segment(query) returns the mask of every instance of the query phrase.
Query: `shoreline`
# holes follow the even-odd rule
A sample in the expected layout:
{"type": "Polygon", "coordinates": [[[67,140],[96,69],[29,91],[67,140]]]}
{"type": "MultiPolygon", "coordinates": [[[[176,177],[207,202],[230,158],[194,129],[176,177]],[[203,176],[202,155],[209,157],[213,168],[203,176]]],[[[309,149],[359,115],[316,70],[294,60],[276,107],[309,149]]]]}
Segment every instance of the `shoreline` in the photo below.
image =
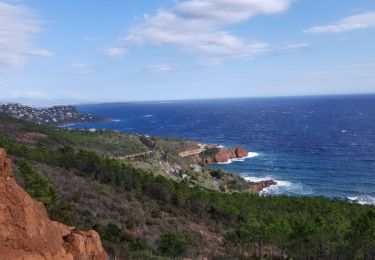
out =
{"type": "MultiPolygon", "coordinates": [[[[119,122],[122,120],[113,119],[107,118],[109,119],[105,119],[96,121],[92,121],[76,122],[71,122],[60,124],[55,127],[59,128],[63,128],[67,129],[69,126],[73,126],[79,124],[89,123],[93,123],[110,122],[119,122]]],[[[89,129],[81,129],[84,131],[89,131],[89,129]]],[[[78,129],[73,129],[76,130],[80,130],[78,129]]]]}
{"type": "Polygon", "coordinates": [[[257,157],[261,154],[254,152],[248,152],[248,155],[244,157],[230,159],[226,162],[221,162],[215,163],[219,165],[224,165],[231,164],[235,162],[242,162],[248,159],[255,158],[253,157],[257,157]]]}
{"type": "MultiPolygon", "coordinates": [[[[261,178],[262,180],[250,180],[247,178],[258,178],[256,177],[247,176],[243,176],[238,172],[232,172],[247,181],[256,184],[261,184],[265,181],[273,181],[277,183],[263,188],[257,194],[260,196],[271,196],[275,195],[298,196],[321,196],[317,194],[313,194],[309,192],[303,193],[292,191],[294,186],[299,186],[300,184],[296,184],[289,181],[281,181],[274,178],[261,178]],[[291,193],[294,195],[288,195],[284,193],[290,191],[292,189],[291,193]]],[[[362,195],[353,195],[334,197],[327,196],[323,195],[324,197],[331,198],[337,198],[352,203],[356,203],[362,205],[375,205],[375,196],[364,194],[362,195]]],[[[226,165],[231,164],[237,162],[243,162],[249,159],[254,158],[261,154],[254,152],[248,152],[248,155],[240,158],[236,158],[228,159],[228,161],[215,163],[213,164],[220,165],[226,165]]],[[[69,129],[69,126],[73,126],[77,124],[86,123],[114,122],[118,122],[122,120],[112,119],[105,119],[107,120],[92,122],[76,122],[68,123],[57,126],[59,128],[69,129]]],[[[225,149],[226,147],[222,145],[206,144],[198,143],[203,147],[217,148],[221,148],[225,149]]],[[[91,131],[88,129],[72,129],[79,131],[91,131]]]]}
{"type": "MultiPolygon", "coordinates": [[[[228,148],[222,145],[212,144],[208,144],[198,143],[198,149],[181,152],[178,155],[183,158],[184,157],[198,155],[208,149],[230,150],[232,148],[228,148]]],[[[249,189],[252,190],[259,195],[266,189],[274,185],[278,185],[276,181],[272,179],[258,181],[254,182],[255,181],[249,181],[238,173],[232,172],[234,174],[238,175],[246,181],[255,185],[249,189]]],[[[223,165],[230,164],[236,162],[244,162],[245,160],[253,158],[258,156],[261,154],[254,152],[247,152],[247,155],[242,157],[230,158],[225,162],[219,162],[213,163],[219,165],[223,165]]],[[[57,127],[66,129],[70,130],[69,126],[71,126],[85,122],[78,122],[76,123],[72,123],[64,124],[57,127]]],[[[90,129],[73,129],[71,130],[92,132],[98,130],[95,128],[90,129]]],[[[105,122],[117,122],[122,120],[109,119],[105,122]]],[[[208,163],[202,162],[204,164],[212,164],[208,163]]],[[[97,122],[88,122],[91,123],[99,123],[97,122]]],[[[146,137],[148,135],[142,135],[146,137]]],[[[125,133],[120,132],[124,135],[125,133]]],[[[113,131],[115,130],[110,130],[113,131]]]]}

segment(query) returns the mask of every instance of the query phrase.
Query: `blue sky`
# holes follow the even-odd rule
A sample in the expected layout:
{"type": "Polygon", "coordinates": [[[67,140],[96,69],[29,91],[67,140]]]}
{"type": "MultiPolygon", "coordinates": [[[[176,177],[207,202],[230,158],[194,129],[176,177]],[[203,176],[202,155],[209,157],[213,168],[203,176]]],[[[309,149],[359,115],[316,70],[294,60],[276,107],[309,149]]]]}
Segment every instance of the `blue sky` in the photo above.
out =
{"type": "Polygon", "coordinates": [[[0,0],[0,83],[1,99],[33,98],[38,99],[67,99],[89,101],[123,101],[268,96],[375,93],[375,0],[367,0],[162,0],[112,1],[96,0],[84,1],[0,0]]]}

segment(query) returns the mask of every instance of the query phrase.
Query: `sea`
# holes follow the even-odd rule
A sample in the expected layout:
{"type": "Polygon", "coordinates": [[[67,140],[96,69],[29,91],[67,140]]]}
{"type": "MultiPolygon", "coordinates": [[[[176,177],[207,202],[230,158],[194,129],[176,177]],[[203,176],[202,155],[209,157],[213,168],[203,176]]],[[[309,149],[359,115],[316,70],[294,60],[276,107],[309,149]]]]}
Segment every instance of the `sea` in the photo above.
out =
{"type": "Polygon", "coordinates": [[[263,195],[322,196],[352,200],[362,204],[375,204],[375,95],[360,95],[346,96],[337,96],[258,98],[145,102],[93,104],[78,106],[79,111],[113,119],[107,122],[76,124],[70,127],[78,129],[110,129],[128,133],[135,133],[156,136],[181,137],[196,140],[200,142],[221,145],[229,147],[243,146],[250,152],[248,158],[214,166],[240,175],[250,181],[274,179],[278,184],[263,191],[263,195]]]}

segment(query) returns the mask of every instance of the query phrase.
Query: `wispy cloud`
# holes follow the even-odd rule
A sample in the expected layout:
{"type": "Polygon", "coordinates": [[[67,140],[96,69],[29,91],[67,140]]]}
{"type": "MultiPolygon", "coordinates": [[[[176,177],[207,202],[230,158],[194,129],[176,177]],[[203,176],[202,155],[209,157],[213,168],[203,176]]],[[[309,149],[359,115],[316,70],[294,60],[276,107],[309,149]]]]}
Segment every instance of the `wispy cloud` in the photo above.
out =
{"type": "Polygon", "coordinates": [[[247,40],[234,35],[225,29],[226,27],[243,22],[257,15],[268,15],[280,13],[287,10],[290,6],[293,0],[219,0],[189,0],[178,3],[173,10],[159,10],[155,16],[145,16],[143,23],[130,29],[128,33],[123,39],[123,44],[143,44],[159,46],[174,46],[190,53],[196,53],[204,57],[225,58],[239,58],[250,59],[255,57],[268,51],[269,47],[268,43],[247,40]]]}
{"type": "Polygon", "coordinates": [[[117,47],[111,47],[103,50],[104,54],[109,57],[111,58],[115,58],[116,59],[124,57],[127,53],[126,49],[117,47]]]}
{"type": "Polygon", "coordinates": [[[94,73],[95,71],[93,67],[91,65],[83,63],[72,64],[70,71],[68,72],[71,74],[80,75],[84,76],[85,75],[89,75],[94,73]]]}
{"type": "Polygon", "coordinates": [[[310,48],[315,44],[307,43],[292,43],[294,44],[281,45],[277,48],[273,48],[275,49],[272,51],[272,54],[285,54],[299,52],[310,48]]]}
{"type": "Polygon", "coordinates": [[[335,33],[344,32],[362,29],[371,28],[375,28],[375,12],[367,12],[360,14],[346,17],[336,22],[326,25],[319,26],[315,26],[305,30],[304,32],[307,33],[319,34],[326,33],[335,33]]]}
{"type": "Polygon", "coordinates": [[[172,70],[172,67],[170,65],[166,64],[159,64],[151,66],[147,68],[142,72],[149,73],[164,73],[168,72],[172,70]]]}
{"type": "Polygon", "coordinates": [[[42,22],[34,13],[31,9],[24,5],[0,0],[0,72],[4,72],[16,69],[24,65],[29,56],[39,56],[48,57],[53,55],[49,52],[35,47],[33,43],[33,37],[42,30],[42,22]]]}

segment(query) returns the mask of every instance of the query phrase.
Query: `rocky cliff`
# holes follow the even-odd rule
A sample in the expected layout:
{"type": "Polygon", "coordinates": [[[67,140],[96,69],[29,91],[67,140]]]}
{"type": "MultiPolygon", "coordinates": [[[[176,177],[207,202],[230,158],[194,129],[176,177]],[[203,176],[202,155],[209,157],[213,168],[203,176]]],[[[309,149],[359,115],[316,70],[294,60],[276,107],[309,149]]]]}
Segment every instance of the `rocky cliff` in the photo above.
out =
{"type": "Polygon", "coordinates": [[[227,162],[232,159],[238,159],[243,158],[248,156],[248,151],[245,149],[241,147],[237,147],[235,148],[211,148],[200,154],[199,157],[198,161],[202,163],[223,163],[227,162]]]}
{"type": "Polygon", "coordinates": [[[16,183],[12,175],[12,165],[4,150],[0,148],[0,259],[17,259],[34,260],[46,259],[93,260],[97,260],[108,259],[102,245],[99,235],[94,231],[83,232],[78,230],[73,227],[69,227],[61,223],[55,222],[49,219],[44,205],[34,200],[20,187],[16,183]]]}
{"type": "Polygon", "coordinates": [[[263,181],[255,182],[251,183],[251,187],[249,189],[250,192],[255,193],[259,193],[265,189],[274,185],[277,185],[277,182],[273,180],[267,180],[263,181]]]}

